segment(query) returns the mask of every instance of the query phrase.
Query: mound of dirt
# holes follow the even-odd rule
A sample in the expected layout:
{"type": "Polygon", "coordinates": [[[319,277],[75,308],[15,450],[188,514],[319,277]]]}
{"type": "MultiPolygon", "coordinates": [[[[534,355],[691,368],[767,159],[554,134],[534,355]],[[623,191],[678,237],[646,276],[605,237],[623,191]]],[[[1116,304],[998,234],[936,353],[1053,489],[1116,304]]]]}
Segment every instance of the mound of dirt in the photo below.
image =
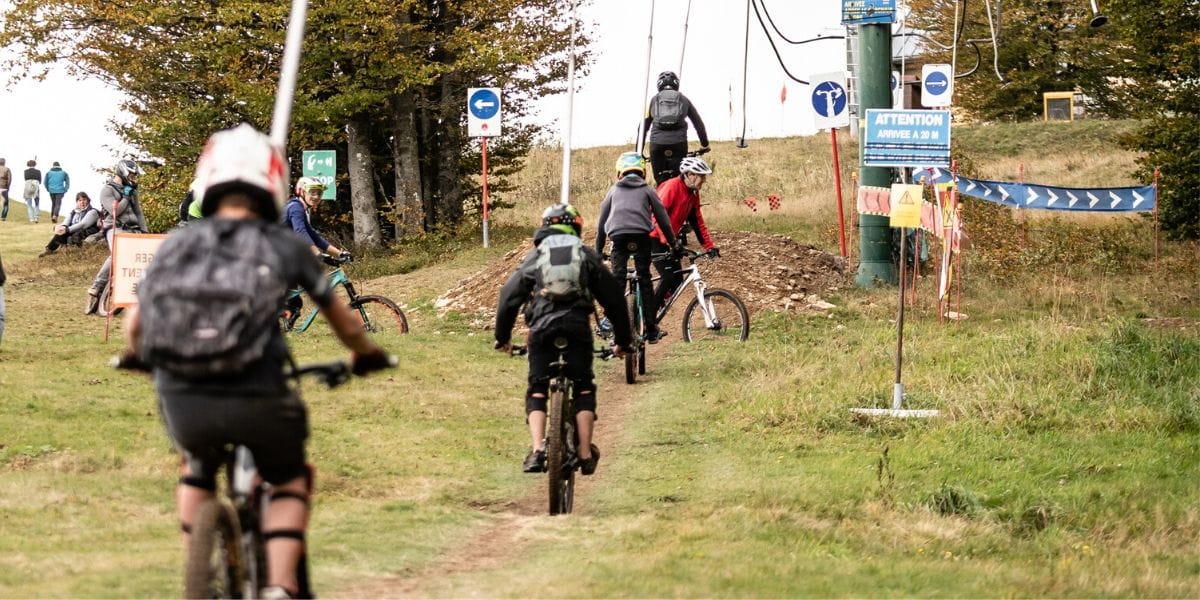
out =
{"type": "MultiPolygon", "coordinates": [[[[718,239],[721,255],[717,260],[700,259],[699,266],[708,286],[728,289],[742,299],[752,313],[764,310],[826,310],[833,307],[821,297],[853,284],[845,260],[809,245],[800,243],[786,236],[744,232],[721,232],[718,239]]],[[[474,323],[481,327],[490,328],[494,322],[494,312],[498,299],[499,289],[532,248],[532,240],[528,240],[502,258],[457,285],[437,299],[436,306],[442,313],[453,311],[473,315],[474,323]]]]}

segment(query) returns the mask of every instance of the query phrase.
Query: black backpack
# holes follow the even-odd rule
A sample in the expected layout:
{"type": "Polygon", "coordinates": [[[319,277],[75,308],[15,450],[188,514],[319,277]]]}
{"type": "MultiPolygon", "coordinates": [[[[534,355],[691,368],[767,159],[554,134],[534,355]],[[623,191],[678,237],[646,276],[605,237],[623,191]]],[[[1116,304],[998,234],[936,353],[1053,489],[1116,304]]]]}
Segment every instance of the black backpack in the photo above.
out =
{"type": "Polygon", "coordinates": [[[658,128],[664,130],[677,130],[685,127],[688,113],[688,106],[687,101],[679,91],[667,89],[659,92],[655,96],[650,108],[650,114],[654,125],[658,128]]]}
{"type": "Polygon", "coordinates": [[[265,232],[269,224],[241,221],[209,220],[175,234],[177,238],[168,240],[158,252],[138,290],[141,333],[138,351],[141,358],[150,364],[186,378],[218,377],[242,373],[251,364],[265,356],[278,329],[280,303],[288,288],[282,269],[282,259],[265,232]]]}

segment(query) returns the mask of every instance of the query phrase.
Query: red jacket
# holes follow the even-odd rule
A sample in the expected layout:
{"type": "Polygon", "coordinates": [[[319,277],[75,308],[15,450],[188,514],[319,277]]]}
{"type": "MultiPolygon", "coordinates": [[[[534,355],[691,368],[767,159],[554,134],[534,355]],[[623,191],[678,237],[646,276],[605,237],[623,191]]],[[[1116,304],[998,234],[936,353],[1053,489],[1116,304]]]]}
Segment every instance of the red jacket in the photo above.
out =
{"type": "MultiPolygon", "coordinates": [[[[705,250],[711,250],[714,246],[703,219],[698,191],[690,190],[684,183],[682,175],[667,180],[656,189],[659,197],[670,218],[673,233],[677,236],[685,221],[691,223],[693,229],[699,237],[705,250]]],[[[661,243],[666,244],[665,238],[657,223],[655,229],[651,232],[652,236],[661,243]]]]}

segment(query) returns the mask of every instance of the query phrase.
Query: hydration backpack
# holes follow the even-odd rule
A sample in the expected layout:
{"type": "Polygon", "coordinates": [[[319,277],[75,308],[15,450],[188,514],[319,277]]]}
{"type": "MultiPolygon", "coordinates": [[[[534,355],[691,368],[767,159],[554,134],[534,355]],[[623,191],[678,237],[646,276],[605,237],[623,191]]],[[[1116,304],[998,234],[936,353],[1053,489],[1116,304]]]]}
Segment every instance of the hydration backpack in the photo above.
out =
{"type": "Polygon", "coordinates": [[[657,128],[665,130],[677,130],[685,127],[685,120],[688,114],[687,102],[679,91],[669,89],[658,92],[655,96],[650,108],[650,113],[653,123],[657,128]]]}
{"type": "Polygon", "coordinates": [[[545,237],[537,247],[536,274],[538,293],[543,297],[552,301],[569,301],[588,297],[584,276],[585,259],[581,240],[575,235],[559,234],[545,237]]]}
{"type": "Polygon", "coordinates": [[[238,374],[266,355],[273,336],[277,334],[280,302],[288,288],[282,272],[282,258],[266,236],[266,223],[249,223],[242,221],[210,220],[182,231],[163,245],[138,290],[141,330],[138,352],[144,361],[180,376],[194,379],[238,374]]]}

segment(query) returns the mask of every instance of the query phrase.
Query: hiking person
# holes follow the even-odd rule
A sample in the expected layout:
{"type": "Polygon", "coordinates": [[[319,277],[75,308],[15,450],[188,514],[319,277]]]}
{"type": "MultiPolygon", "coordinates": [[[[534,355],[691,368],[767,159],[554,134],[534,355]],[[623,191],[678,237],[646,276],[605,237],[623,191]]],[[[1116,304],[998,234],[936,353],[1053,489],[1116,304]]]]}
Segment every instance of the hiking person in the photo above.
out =
{"type": "Polygon", "coordinates": [[[63,170],[59,162],[56,161],[52,163],[51,169],[46,172],[43,181],[44,187],[51,198],[51,223],[57,223],[62,203],[62,199],[69,189],[70,185],[70,178],[68,173],[63,170]]]}
{"type": "Polygon", "coordinates": [[[660,185],[668,179],[677,175],[680,162],[687,152],[687,121],[691,122],[703,148],[707,148],[709,143],[705,125],[690,100],[679,91],[679,78],[674,72],[664,71],[657,78],[657,93],[650,99],[647,114],[641,126],[643,146],[637,150],[644,155],[644,147],[648,143],[650,160],[656,185],[660,185]]]}
{"type": "Polygon", "coordinates": [[[64,217],[63,223],[55,225],[54,235],[48,243],[44,251],[37,256],[43,257],[53,253],[62,245],[82,246],[86,238],[99,232],[100,212],[91,205],[91,198],[83,191],[76,194],[76,208],[64,217]]]}
{"type": "Polygon", "coordinates": [[[27,163],[27,168],[24,172],[24,179],[23,198],[27,205],[27,215],[30,223],[37,223],[39,216],[40,190],[42,178],[42,174],[40,170],[36,168],[36,160],[29,160],[27,163]]]}
{"type": "MultiPolygon", "coordinates": [[[[619,278],[624,278],[628,262],[632,256],[639,281],[641,303],[646,315],[646,339],[648,343],[656,343],[665,335],[654,322],[657,306],[653,300],[651,271],[651,233],[656,222],[669,222],[669,218],[654,189],[649,186],[644,179],[645,161],[638,152],[625,152],[616,161],[617,182],[612,185],[601,204],[596,243],[597,252],[603,254],[606,238],[612,238],[611,264],[613,273],[619,278]]],[[[663,232],[667,237],[668,246],[673,247],[675,242],[674,232],[663,232]]]]}
{"type": "Polygon", "coordinates": [[[0,208],[0,221],[5,221],[7,217],[9,205],[9,194],[12,181],[12,171],[7,167],[5,158],[0,158],[0,196],[3,200],[2,210],[0,208]]]}
{"type": "Polygon", "coordinates": [[[186,226],[189,222],[201,219],[200,208],[201,204],[195,192],[196,181],[193,179],[178,208],[178,226],[186,226]]]}
{"type": "Polygon", "coordinates": [[[548,382],[553,372],[551,364],[562,353],[567,361],[568,376],[572,381],[581,466],[583,475],[594,474],[600,457],[599,449],[591,441],[596,414],[596,387],[593,381],[593,341],[590,323],[595,301],[601,305],[614,327],[614,355],[620,357],[630,350],[631,332],[621,284],[603,264],[598,254],[580,241],[583,220],[576,208],[566,203],[547,207],[542,216],[542,226],[534,232],[534,248],[501,288],[496,314],[495,349],[512,353],[511,334],[518,313],[523,305],[525,322],[529,329],[527,348],[529,368],[526,396],[526,412],[532,447],[521,466],[525,473],[544,472],[546,463],[545,446],[548,382]],[[555,348],[552,343],[559,338],[567,339],[569,345],[564,349],[555,348]]]}
{"type": "Polygon", "coordinates": [[[306,409],[296,391],[288,386],[284,367],[292,358],[276,319],[288,289],[299,285],[313,298],[341,343],[352,352],[352,372],[360,375],[392,365],[392,358],[369,339],[360,321],[329,287],[321,267],[306,245],[277,223],[285,198],[283,159],[266,136],[245,124],[212,135],[198,162],[196,176],[203,220],[173,232],[160,247],[139,288],[140,302],[126,316],[126,349],[121,361],[150,363],[165,429],[187,465],[175,496],[186,549],[197,506],[213,497],[225,445],[243,445],[251,451],[259,475],[271,485],[270,500],[262,521],[267,559],[267,585],[258,597],[287,598],[298,594],[296,567],[303,553],[312,492],[304,448],[309,429],[306,409]]]}
{"type": "Polygon", "coordinates": [[[680,271],[682,267],[678,253],[671,252],[673,246],[669,244],[663,230],[663,224],[668,223],[671,231],[682,245],[683,239],[681,235],[685,222],[695,232],[705,250],[718,257],[719,250],[714,244],[705,224],[701,210],[700,192],[712,170],[705,161],[697,157],[685,157],[679,165],[680,175],[666,181],[658,187],[657,192],[669,217],[669,221],[658,221],[652,234],[652,253],[660,257],[654,259],[654,265],[660,276],[660,281],[654,292],[654,306],[662,306],[668,295],[676,288],[683,277],[680,271]]]}
{"type": "Polygon", "coordinates": [[[102,188],[100,195],[100,202],[103,213],[101,223],[109,248],[109,255],[100,268],[87,292],[88,298],[84,314],[100,314],[99,299],[104,289],[108,286],[111,268],[113,236],[116,230],[133,233],[148,233],[148,229],[138,196],[137,181],[142,171],[135,161],[123,159],[116,163],[112,177],[102,188]]]}

